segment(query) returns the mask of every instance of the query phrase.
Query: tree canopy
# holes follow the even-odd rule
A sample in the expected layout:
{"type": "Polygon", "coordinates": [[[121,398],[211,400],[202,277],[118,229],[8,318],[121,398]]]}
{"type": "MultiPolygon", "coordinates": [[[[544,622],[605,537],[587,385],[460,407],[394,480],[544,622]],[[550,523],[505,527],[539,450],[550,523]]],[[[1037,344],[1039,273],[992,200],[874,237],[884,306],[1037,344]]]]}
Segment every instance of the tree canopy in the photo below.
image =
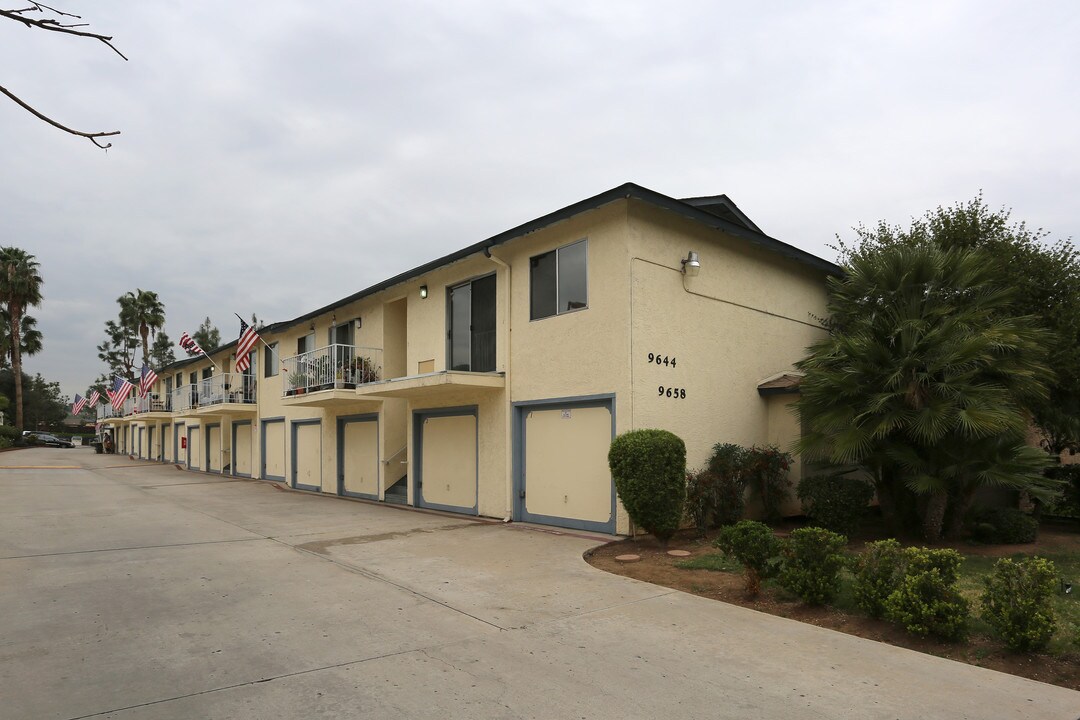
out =
{"type": "Polygon", "coordinates": [[[991,210],[980,195],[969,201],[931,210],[905,229],[882,222],[871,228],[863,226],[856,228],[856,241],[852,245],[839,240],[840,264],[846,266],[857,259],[872,256],[887,248],[933,246],[945,249],[976,249],[984,252],[991,282],[1010,290],[1010,302],[997,313],[1026,318],[1049,333],[1045,337],[1046,363],[1054,373],[1046,382],[1047,391],[1042,397],[1029,400],[1026,406],[1044,435],[1046,448],[1055,454],[1067,449],[1080,450],[1080,251],[1068,240],[1049,241],[1049,233],[1039,229],[1031,230],[1022,222],[1014,222],[1008,209],[991,210]]]}
{"type": "Polygon", "coordinates": [[[23,327],[23,317],[26,309],[40,304],[42,300],[41,288],[43,280],[40,274],[40,265],[32,254],[15,247],[1,247],[0,252],[0,300],[3,304],[8,324],[7,339],[14,379],[15,427],[20,430],[24,428],[22,375],[23,327]]]}
{"type": "MultiPolygon", "coordinates": [[[[883,510],[891,520],[918,521],[927,539],[936,540],[944,530],[958,531],[978,486],[1003,485],[1050,497],[1055,486],[1040,473],[1050,460],[1046,453],[1025,443],[1031,419],[1046,421],[1051,395],[1059,388],[1062,358],[1054,344],[1067,336],[1063,323],[1052,322],[1062,308],[1047,308],[1029,282],[1014,282],[1014,273],[1002,271],[1001,257],[1026,257],[1048,281],[1047,265],[1056,267],[1067,279],[1076,274],[1075,255],[1067,244],[1045,249],[1036,235],[1008,222],[1007,214],[989,212],[979,197],[971,203],[934,211],[904,230],[881,223],[874,229],[858,228],[859,245],[840,247],[845,274],[829,280],[827,337],[814,344],[798,367],[805,372],[797,408],[804,427],[800,450],[812,461],[863,469],[873,476],[883,510]]],[[[1063,293],[1062,304],[1077,299],[1063,293]]]]}

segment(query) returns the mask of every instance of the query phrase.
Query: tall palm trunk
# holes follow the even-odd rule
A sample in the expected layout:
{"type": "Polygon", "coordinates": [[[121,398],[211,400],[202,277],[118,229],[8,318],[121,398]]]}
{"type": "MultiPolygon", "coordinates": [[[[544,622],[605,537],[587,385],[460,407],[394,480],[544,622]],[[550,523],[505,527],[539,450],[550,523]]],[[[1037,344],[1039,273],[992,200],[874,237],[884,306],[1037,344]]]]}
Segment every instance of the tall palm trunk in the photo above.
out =
{"type": "Polygon", "coordinates": [[[923,516],[923,534],[925,542],[937,542],[941,537],[948,501],[948,492],[944,490],[937,490],[930,494],[923,516]]]}
{"type": "Polygon", "coordinates": [[[22,309],[20,304],[12,301],[9,305],[9,313],[11,324],[10,332],[11,344],[11,361],[14,378],[15,396],[15,427],[20,433],[24,429],[23,396],[21,361],[21,319],[22,309]]]}

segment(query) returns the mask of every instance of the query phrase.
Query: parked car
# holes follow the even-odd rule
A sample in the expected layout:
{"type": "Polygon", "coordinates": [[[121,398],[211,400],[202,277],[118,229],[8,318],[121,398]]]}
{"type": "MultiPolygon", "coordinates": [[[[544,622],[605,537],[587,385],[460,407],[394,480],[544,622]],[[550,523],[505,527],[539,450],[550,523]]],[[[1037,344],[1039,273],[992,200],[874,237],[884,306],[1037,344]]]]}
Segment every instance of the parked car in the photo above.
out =
{"type": "Polygon", "coordinates": [[[47,433],[35,433],[37,444],[54,447],[65,448],[74,448],[74,443],[69,440],[63,439],[47,433]]]}

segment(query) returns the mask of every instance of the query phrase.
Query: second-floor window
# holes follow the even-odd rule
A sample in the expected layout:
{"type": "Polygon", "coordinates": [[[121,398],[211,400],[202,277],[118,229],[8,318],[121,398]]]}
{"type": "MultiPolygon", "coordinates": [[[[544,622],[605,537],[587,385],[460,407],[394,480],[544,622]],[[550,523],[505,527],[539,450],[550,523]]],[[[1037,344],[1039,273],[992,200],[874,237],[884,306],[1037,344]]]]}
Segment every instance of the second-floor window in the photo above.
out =
{"type": "Polygon", "coordinates": [[[530,258],[530,319],[534,320],[588,308],[587,273],[587,240],[584,239],[549,252],[530,258]]]}
{"type": "Polygon", "coordinates": [[[277,343],[275,342],[268,346],[264,346],[264,377],[272,377],[278,375],[277,348],[277,343]]]}

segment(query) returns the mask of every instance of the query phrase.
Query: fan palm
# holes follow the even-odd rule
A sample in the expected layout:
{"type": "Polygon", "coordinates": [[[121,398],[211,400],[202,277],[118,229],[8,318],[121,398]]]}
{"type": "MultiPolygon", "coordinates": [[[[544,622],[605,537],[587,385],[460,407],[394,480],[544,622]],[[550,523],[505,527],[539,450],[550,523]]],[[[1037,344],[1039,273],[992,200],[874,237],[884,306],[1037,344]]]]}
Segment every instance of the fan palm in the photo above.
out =
{"type": "Polygon", "coordinates": [[[165,312],[163,304],[159,299],[156,292],[138,289],[134,292],[128,292],[118,299],[121,308],[120,313],[120,319],[122,324],[137,330],[142,342],[144,364],[149,364],[150,358],[150,350],[148,338],[156,335],[156,331],[163,327],[165,319],[165,312]]]}
{"type": "Polygon", "coordinates": [[[15,424],[17,429],[21,431],[23,427],[22,348],[22,319],[26,308],[39,305],[42,299],[41,286],[43,281],[39,271],[39,264],[34,256],[21,249],[13,247],[1,247],[0,252],[0,300],[5,306],[8,318],[8,334],[10,345],[11,361],[15,387],[15,424]]]}
{"type": "MultiPolygon", "coordinates": [[[[33,316],[23,314],[21,321],[21,338],[20,343],[22,356],[32,356],[43,350],[43,337],[42,332],[36,329],[37,321],[33,316]]],[[[6,308],[0,308],[0,367],[8,367],[11,362],[10,319],[6,308]]]]}
{"type": "MultiPolygon", "coordinates": [[[[806,373],[797,407],[805,429],[799,448],[811,459],[863,467],[875,475],[883,510],[888,513],[898,477],[924,498],[923,531],[929,540],[940,536],[950,492],[1001,474],[965,469],[978,459],[979,443],[992,439],[1005,449],[1027,429],[1026,403],[1044,396],[1051,373],[1044,363],[1045,333],[1027,319],[1003,315],[1010,298],[1009,290],[1000,286],[985,257],[976,250],[944,250],[934,247],[895,247],[852,259],[847,276],[830,280],[828,336],[814,345],[798,367],[806,373]]],[[[1030,461],[1029,453],[1011,453],[1008,463],[1030,461]]]]}

